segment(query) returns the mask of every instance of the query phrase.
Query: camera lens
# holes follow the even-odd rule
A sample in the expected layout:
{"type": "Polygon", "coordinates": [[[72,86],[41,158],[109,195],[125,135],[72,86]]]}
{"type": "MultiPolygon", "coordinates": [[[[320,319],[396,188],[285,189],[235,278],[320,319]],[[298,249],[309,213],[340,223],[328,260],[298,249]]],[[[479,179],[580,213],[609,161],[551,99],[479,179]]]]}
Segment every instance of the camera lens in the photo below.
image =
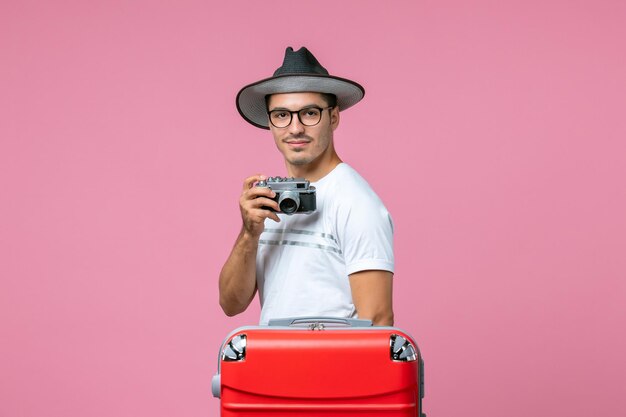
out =
{"type": "Polygon", "coordinates": [[[283,213],[287,214],[291,214],[297,211],[299,204],[299,193],[291,191],[286,191],[281,194],[278,201],[280,209],[283,213]]]}
{"type": "Polygon", "coordinates": [[[291,213],[295,212],[297,208],[296,202],[290,199],[286,199],[288,200],[283,200],[280,205],[280,207],[281,211],[288,214],[291,213]]]}

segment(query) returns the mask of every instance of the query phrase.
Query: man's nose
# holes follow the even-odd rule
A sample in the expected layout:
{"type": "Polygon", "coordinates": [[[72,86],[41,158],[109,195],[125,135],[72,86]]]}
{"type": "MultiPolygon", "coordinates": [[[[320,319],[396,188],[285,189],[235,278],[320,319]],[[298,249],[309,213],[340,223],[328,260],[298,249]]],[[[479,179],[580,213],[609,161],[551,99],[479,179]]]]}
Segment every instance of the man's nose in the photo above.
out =
{"type": "Polygon", "coordinates": [[[290,133],[300,133],[304,132],[305,127],[301,122],[299,118],[298,114],[294,114],[293,113],[291,122],[288,126],[288,129],[290,133]]]}

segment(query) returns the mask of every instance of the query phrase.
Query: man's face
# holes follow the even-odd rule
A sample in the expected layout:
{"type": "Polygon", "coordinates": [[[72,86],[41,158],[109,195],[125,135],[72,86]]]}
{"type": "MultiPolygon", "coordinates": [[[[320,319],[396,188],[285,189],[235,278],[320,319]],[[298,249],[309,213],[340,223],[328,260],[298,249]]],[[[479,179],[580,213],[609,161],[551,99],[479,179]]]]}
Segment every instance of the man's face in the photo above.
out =
{"type": "Polygon", "coordinates": [[[283,128],[277,128],[270,123],[270,129],[272,133],[277,147],[289,164],[299,166],[310,164],[323,155],[334,152],[332,142],[334,129],[338,126],[339,119],[338,108],[327,109],[328,105],[320,93],[287,93],[272,95],[268,102],[268,111],[276,110],[297,111],[310,107],[317,107],[323,109],[320,122],[314,126],[305,126],[299,119],[296,113],[292,114],[291,124],[283,128]]]}

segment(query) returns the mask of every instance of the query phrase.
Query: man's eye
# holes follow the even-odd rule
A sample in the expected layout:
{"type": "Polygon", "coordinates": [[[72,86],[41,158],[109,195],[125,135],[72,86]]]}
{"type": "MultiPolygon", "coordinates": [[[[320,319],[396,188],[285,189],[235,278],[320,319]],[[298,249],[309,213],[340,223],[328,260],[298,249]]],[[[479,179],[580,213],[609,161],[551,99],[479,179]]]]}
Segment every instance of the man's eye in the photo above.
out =
{"type": "Polygon", "coordinates": [[[287,113],[285,112],[274,112],[272,114],[275,119],[283,119],[287,117],[287,113]]]}
{"type": "Polygon", "coordinates": [[[314,117],[319,115],[319,111],[316,109],[310,109],[306,111],[305,115],[310,117],[314,117]]]}

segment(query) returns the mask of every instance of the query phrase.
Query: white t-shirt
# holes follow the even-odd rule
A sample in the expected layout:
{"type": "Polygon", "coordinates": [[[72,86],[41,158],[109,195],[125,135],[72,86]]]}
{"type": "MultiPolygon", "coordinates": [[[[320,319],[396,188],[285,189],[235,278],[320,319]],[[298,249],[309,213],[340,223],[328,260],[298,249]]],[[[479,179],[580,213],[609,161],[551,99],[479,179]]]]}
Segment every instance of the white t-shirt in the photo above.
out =
{"type": "Polygon", "coordinates": [[[362,270],[379,270],[394,271],[393,239],[393,225],[391,217],[381,201],[368,184],[355,170],[345,163],[340,163],[334,170],[312,185],[316,187],[317,210],[310,214],[287,215],[279,213],[280,223],[266,218],[264,231],[260,238],[256,262],[258,287],[262,309],[260,323],[265,324],[272,318],[309,316],[357,317],[350,290],[349,275],[362,270]]]}

